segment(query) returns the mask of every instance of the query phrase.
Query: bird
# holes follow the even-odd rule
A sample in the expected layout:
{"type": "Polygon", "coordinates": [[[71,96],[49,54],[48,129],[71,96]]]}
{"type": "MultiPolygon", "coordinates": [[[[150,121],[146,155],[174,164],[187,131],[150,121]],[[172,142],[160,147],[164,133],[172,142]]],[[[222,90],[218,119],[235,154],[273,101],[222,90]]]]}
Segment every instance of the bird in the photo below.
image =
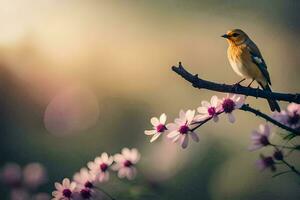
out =
{"type": "MultiPolygon", "coordinates": [[[[258,47],[250,38],[245,32],[240,29],[235,29],[227,31],[224,35],[220,36],[227,39],[229,45],[227,50],[227,54],[229,62],[235,73],[242,77],[243,79],[235,84],[239,84],[247,79],[251,79],[251,83],[247,86],[250,87],[254,80],[261,86],[264,91],[272,92],[271,87],[271,81],[269,73],[267,69],[267,66],[258,47]]],[[[267,100],[269,104],[271,111],[276,111],[280,112],[280,107],[278,103],[273,99],[271,98],[267,100]]]]}

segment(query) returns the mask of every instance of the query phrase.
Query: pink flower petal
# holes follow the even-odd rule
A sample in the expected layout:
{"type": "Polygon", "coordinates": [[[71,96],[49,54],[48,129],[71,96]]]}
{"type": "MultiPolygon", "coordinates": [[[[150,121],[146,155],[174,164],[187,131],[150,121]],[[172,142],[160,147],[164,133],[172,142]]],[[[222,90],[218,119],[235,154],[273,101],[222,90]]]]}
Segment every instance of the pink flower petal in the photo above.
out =
{"type": "Polygon", "coordinates": [[[173,121],[177,124],[178,127],[178,123],[180,125],[182,125],[186,123],[186,119],[184,118],[185,119],[177,118],[173,121]]]}
{"type": "Polygon", "coordinates": [[[129,169],[125,168],[121,168],[118,172],[118,177],[120,178],[124,178],[127,174],[127,170],[129,169]]]}
{"type": "Polygon", "coordinates": [[[159,120],[161,124],[165,124],[167,117],[165,113],[164,113],[160,116],[160,120],[159,120]]]}
{"type": "Polygon", "coordinates": [[[188,146],[189,138],[187,134],[182,137],[181,138],[181,145],[183,149],[184,147],[184,149],[188,146]]]}
{"type": "Polygon", "coordinates": [[[64,178],[62,184],[64,187],[69,187],[70,183],[70,180],[68,178],[64,178]]]}
{"type": "Polygon", "coordinates": [[[214,96],[211,97],[211,106],[216,107],[217,107],[217,106],[219,102],[219,101],[218,97],[214,95],[214,96]]]}
{"type": "Polygon", "coordinates": [[[251,135],[251,139],[254,140],[260,139],[261,138],[261,134],[256,131],[253,131],[251,135]]]}
{"type": "Polygon", "coordinates": [[[207,100],[206,102],[205,100],[201,102],[202,107],[206,107],[207,108],[211,106],[211,105],[207,100]]]}
{"type": "Polygon", "coordinates": [[[197,110],[200,114],[207,114],[208,112],[208,108],[206,107],[198,107],[197,110]]]}
{"type": "Polygon", "coordinates": [[[259,144],[251,144],[253,145],[249,146],[248,150],[250,151],[254,151],[259,149],[263,147],[263,145],[259,144]]]}
{"type": "Polygon", "coordinates": [[[215,122],[218,122],[219,120],[219,118],[216,114],[213,118],[214,123],[215,122]]]}
{"type": "Polygon", "coordinates": [[[134,165],[135,164],[139,161],[141,156],[137,149],[134,148],[130,151],[132,152],[131,155],[131,161],[134,165]]]}
{"type": "Polygon", "coordinates": [[[180,110],[179,114],[179,118],[183,120],[185,120],[186,113],[182,110],[180,110]]]}
{"type": "Polygon", "coordinates": [[[99,174],[99,182],[107,182],[109,179],[109,173],[107,172],[103,172],[99,174]]]}
{"type": "Polygon", "coordinates": [[[60,191],[61,189],[62,191],[63,187],[60,183],[56,182],[55,184],[55,188],[60,191]]]}
{"type": "Polygon", "coordinates": [[[300,113],[300,104],[292,103],[291,103],[287,106],[287,110],[292,113],[297,112],[295,113],[300,113]]]}
{"type": "Polygon", "coordinates": [[[130,157],[130,153],[131,153],[129,149],[127,148],[123,148],[122,151],[123,156],[127,159],[131,158],[130,157]]]}
{"type": "Polygon", "coordinates": [[[201,114],[196,116],[195,115],[194,121],[196,122],[200,122],[205,120],[211,117],[207,114],[201,114]]]}
{"type": "Polygon", "coordinates": [[[179,134],[173,138],[172,141],[174,143],[176,143],[180,137],[182,135],[179,134]]]}
{"type": "Polygon", "coordinates": [[[108,160],[108,154],[105,152],[101,154],[102,161],[106,163],[108,160]]]}
{"type": "Polygon", "coordinates": [[[235,118],[233,114],[232,113],[228,113],[228,119],[230,123],[234,123],[235,122],[235,118]]]}
{"type": "Polygon", "coordinates": [[[114,154],[114,160],[117,162],[123,162],[125,160],[124,156],[120,154],[116,154],[115,156],[114,154]]]}
{"type": "Polygon", "coordinates": [[[271,129],[269,125],[267,124],[262,125],[262,123],[259,127],[260,131],[261,129],[261,134],[267,136],[269,136],[271,131],[271,129]]]}
{"type": "Polygon", "coordinates": [[[199,138],[197,134],[193,132],[190,132],[190,135],[192,139],[196,142],[199,142],[199,138]]]}
{"type": "Polygon", "coordinates": [[[154,135],[156,132],[156,130],[146,130],[144,131],[145,135],[154,135]]]}
{"type": "Polygon", "coordinates": [[[126,176],[129,180],[133,180],[136,176],[137,172],[135,168],[133,167],[132,167],[128,169],[126,175],[126,176]]]}
{"type": "Polygon", "coordinates": [[[189,123],[193,121],[195,114],[195,110],[188,110],[186,114],[186,119],[189,123]]]}
{"type": "Polygon", "coordinates": [[[158,137],[162,134],[160,133],[156,133],[151,139],[150,141],[151,143],[155,141],[157,138],[158,140],[158,137]]]}
{"type": "Polygon", "coordinates": [[[180,134],[177,130],[170,132],[167,136],[168,138],[172,138],[175,137],[180,134]]]}
{"type": "Polygon", "coordinates": [[[154,117],[152,117],[151,120],[150,120],[152,125],[154,126],[158,126],[160,122],[159,122],[158,118],[154,117]]]}
{"type": "Polygon", "coordinates": [[[69,189],[72,191],[75,190],[76,187],[76,183],[75,182],[71,182],[70,185],[69,189]]]}
{"type": "Polygon", "coordinates": [[[177,130],[178,129],[178,125],[174,123],[170,123],[166,125],[166,126],[169,131],[177,130]]]}

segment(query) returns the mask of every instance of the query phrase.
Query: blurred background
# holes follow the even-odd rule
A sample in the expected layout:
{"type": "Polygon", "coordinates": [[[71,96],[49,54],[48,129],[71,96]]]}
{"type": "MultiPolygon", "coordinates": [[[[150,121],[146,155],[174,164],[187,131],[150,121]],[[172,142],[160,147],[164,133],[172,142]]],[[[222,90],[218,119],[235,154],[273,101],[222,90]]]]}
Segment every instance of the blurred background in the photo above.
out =
{"type": "MultiPolygon", "coordinates": [[[[48,172],[48,182],[38,190],[50,194],[54,188],[53,183],[71,176],[89,161],[104,151],[113,154],[118,152],[124,147],[138,147],[143,157],[138,167],[139,173],[135,181],[119,181],[116,177],[102,187],[118,199],[201,199],[206,200],[229,199],[255,199],[259,200],[274,199],[300,199],[299,178],[292,174],[288,174],[275,178],[267,171],[262,173],[254,166],[260,152],[247,152],[251,131],[264,122],[248,113],[236,112],[237,122],[230,125],[224,115],[218,124],[208,123],[199,130],[200,144],[193,143],[185,150],[160,138],[158,142],[151,144],[148,137],[144,135],[144,129],[151,129],[150,118],[159,115],[163,112],[167,113],[169,122],[178,115],[180,109],[196,108],[202,100],[208,100],[216,93],[204,90],[196,90],[169,69],[181,61],[188,70],[206,79],[231,84],[241,79],[232,70],[227,60],[227,42],[221,37],[228,29],[241,28],[258,44],[266,60],[273,84],[273,91],[292,92],[299,92],[300,39],[300,2],[296,0],[252,1],[217,0],[207,1],[191,0],[183,1],[177,0],[153,1],[139,0],[108,1],[94,0],[88,1],[72,0],[0,0],[0,11],[0,168],[8,163],[16,163],[22,167],[33,162],[41,163],[48,172]]],[[[270,113],[266,101],[248,98],[248,102],[266,113],[270,113]]],[[[0,188],[1,199],[9,199],[9,189],[4,186],[0,188]]],[[[300,159],[297,153],[290,158],[296,166],[300,166],[300,159]]]]}

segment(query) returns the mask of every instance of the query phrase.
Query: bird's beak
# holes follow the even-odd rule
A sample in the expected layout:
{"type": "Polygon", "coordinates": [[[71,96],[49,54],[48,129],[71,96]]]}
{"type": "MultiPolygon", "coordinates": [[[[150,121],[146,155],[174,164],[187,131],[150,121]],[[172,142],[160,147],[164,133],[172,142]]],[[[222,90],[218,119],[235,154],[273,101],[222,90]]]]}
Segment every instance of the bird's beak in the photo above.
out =
{"type": "Polygon", "coordinates": [[[222,35],[221,37],[225,38],[229,38],[230,37],[226,34],[222,35]]]}

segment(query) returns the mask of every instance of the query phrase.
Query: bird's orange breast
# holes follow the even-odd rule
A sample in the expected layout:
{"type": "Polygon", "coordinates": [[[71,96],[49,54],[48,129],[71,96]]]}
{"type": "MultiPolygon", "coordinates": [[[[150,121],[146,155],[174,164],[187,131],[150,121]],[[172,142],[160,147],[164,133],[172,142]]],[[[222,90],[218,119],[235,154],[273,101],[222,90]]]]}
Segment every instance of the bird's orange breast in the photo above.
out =
{"type": "Polygon", "coordinates": [[[265,82],[265,79],[257,65],[253,62],[251,55],[246,45],[238,45],[230,44],[228,48],[228,58],[232,67],[237,74],[245,78],[249,78],[254,79],[260,82],[265,82]]]}

